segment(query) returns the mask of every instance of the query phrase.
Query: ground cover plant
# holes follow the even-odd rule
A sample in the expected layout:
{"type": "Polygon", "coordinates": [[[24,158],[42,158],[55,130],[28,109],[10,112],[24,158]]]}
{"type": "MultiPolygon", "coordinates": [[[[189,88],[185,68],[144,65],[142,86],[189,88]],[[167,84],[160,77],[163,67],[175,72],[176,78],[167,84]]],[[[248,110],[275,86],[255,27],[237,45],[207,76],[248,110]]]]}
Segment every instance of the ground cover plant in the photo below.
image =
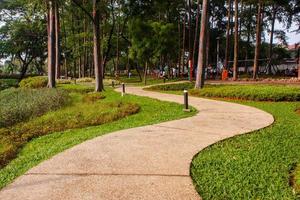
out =
{"type": "MultiPolygon", "coordinates": [[[[94,102],[95,101],[88,102],[96,105],[87,112],[97,112],[102,113],[107,112],[107,110],[101,111],[102,109],[101,104],[106,106],[115,104],[129,108],[120,113],[126,114],[133,111],[137,108],[137,104],[140,111],[136,114],[121,118],[117,121],[112,121],[96,126],[91,126],[83,128],[70,129],[65,131],[59,131],[32,139],[21,148],[15,159],[8,163],[4,168],[0,169],[0,188],[2,188],[12,181],[17,177],[21,175],[34,166],[46,159],[48,159],[56,154],[65,150],[75,145],[98,136],[119,130],[159,123],[164,121],[173,120],[194,115],[196,112],[193,108],[191,113],[186,113],[182,111],[182,105],[154,100],[149,98],[127,95],[122,98],[120,94],[108,88],[101,94],[106,97],[94,102]],[[102,103],[98,106],[97,102],[102,103]]],[[[66,110],[71,109],[66,107],[58,111],[49,113],[35,120],[30,122],[30,125],[37,125],[34,124],[52,119],[51,123],[60,124],[67,124],[64,122],[59,122],[70,116],[65,114],[66,110]],[[58,119],[54,119],[52,117],[57,115],[58,112],[58,119]]],[[[85,91],[87,86],[70,86],[60,86],[60,88],[71,88],[70,92],[72,99],[79,103],[80,102],[85,102],[84,97],[86,94],[82,92],[77,93],[71,92],[76,87],[81,87],[85,91]]],[[[80,121],[89,121],[89,116],[85,116],[84,112],[87,108],[83,105],[82,109],[77,107],[76,108],[81,111],[75,120],[75,124],[84,122],[80,121]],[[84,118],[86,120],[77,120],[84,118]]],[[[116,112],[121,108],[115,108],[116,112]]],[[[49,125],[44,127],[48,129],[49,125]]],[[[112,110],[110,106],[108,109],[112,110]]]]}
{"type": "Polygon", "coordinates": [[[8,89],[0,92],[0,128],[11,126],[17,123],[25,121],[30,119],[36,117],[40,116],[50,111],[56,110],[66,105],[69,101],[69,96],[62,90],[38,89],[19,89],[11,88],[13,89],[8,89]]]}
{"type": "Polygon", "coordinates": [[[294,191],[296,194],[296,196],[297,194],[299,199],[300,197],[300,164],[298,164],[294,170],[292,174],[291,181],[292,186],[294,187],[294,191]]]}
{"type": "MultiPolygon", "coordinates": [[[[291,182],[291,174],[296,165],[300,160],[300,116],[296,111],[300,106],[300,102],[268,102],[229,100],[234,102],[256,107],[270,113],[275,117],[276,121],[272,126],[256,132],[236,137],[222,141],[205,149],[196,155],[191,165],[191,175],[193,179],[197,190],[203,199],[233,199],[289,199],[293,200],[299,198],[294,191],[299,187],[295,183],[293,188],[291,182]]],[[[240,87],[246,97],[252,95],[252,91],[257,91],[265,97],[260,100],[277,100],[273,98],[275,92],[271,89],[275,88],[279,91],[287,90],[282,93],[289,95],[294,93],[291,89],[284,86],[247,86],[225,86],[208,86],[210,89],[215,88],[216,90],[210,94],[222,93],[222,97],[227,97],[223,94],[228,94],[226,90],[234,88],[235,91],[240,87]],[[257,88],[252,90],[253,87],[257,88]]],[[[186,89],[190,84],[177,84],[166,91],[177,94],[181,94],[183,88],[186,89]]],[[[299,182],[299,171],[296,171],[294,180],[299,182]]],[[[163,91],[155,86],[157,90],[163,91]]],[[[215,96],[220,98],[221,94],[215,96]]],[[[289,98],[283,97],[284,100],[289,98]]],[[[171,86],[167,85],[164,88],[171,86]]]]}
{"type": "Polygon", "coordinates": [[[247,100],[262,101],[300,101],[300,87],[291,86],[273,85],[206,85],[203,90],[198,90],[194,89],[194,83],[186,83],[182,84],[171,84],[154,86],[147,89],[149,90],[156,91],[167,91],[171,92],[182,91],[187,88],[192,96],[201,97],[228,98],[233,99],[247,100]]]}
{"type": "Polygon", "coordinates": [[[16,87],[17,85],[17,80],[15,79],[0,79],[0,91],[6,89],[10,88],[11,87],[16,87]]]}

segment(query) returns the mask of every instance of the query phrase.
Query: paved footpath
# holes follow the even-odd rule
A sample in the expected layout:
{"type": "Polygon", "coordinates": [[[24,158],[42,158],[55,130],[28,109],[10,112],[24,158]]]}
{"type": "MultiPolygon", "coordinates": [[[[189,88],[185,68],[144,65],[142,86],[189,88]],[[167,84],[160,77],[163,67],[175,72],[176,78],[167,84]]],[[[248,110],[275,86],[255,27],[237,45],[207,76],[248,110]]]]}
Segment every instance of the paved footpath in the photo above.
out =
{"type": "MultiPolygon", "coordinates": [[[[74,147],[42,163],[19,178],[12,184],[0,192],[0,200],[46,200],[50,199],[73,200],[95,200],[99,199],[112,200],[118,199],[125,200],[178,200],[201,199],[194,188],[190,175],[190,164],[194,155],[204,148],[226,138],[263,128],[273,123],[273,117],[269,114],[257,109],[241,105],[211,100],[196,98],[190,98],[190,104],[200,111],[195,117],[143,127],[120,131],[96,138],[74,147]]],[[[140,88],[127,88],[127,93],[180,103],[184,100],[181,96],[144,91],[140,88]]]]}

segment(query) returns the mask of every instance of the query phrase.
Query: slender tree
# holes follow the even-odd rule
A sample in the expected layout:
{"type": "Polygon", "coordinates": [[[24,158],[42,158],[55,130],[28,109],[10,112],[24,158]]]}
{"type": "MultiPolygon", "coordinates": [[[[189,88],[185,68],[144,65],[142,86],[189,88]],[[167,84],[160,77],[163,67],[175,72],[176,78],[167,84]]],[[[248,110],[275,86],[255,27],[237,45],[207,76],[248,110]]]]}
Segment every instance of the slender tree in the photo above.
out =
{"type": "Polygon", "coordinates": [[[235,6],[235,36],[234,49],[234,57],[233,74],[233,80],[235,81],[237,80],[238,68],[239,51],[239,13],[238,4],[238,0],[234,0],[235,6]]]}
{"type": "Polygon", "coordinates": [[[253,70],[253,79],[256,79],[258,74],[259,67],[260,49],[261,43],[261,39],[262,21],[262,0],[259,0],[258,5],[257,21],[256,28],[256,41],[255,54],[253,70]]]}
{"type": "Polygon", "coordinates": [[[225,69],[228,69],[229,61],[230,45],[230,38],[231,22],[231,0],[227,0],[228,8],[227,12],[227,16],[228,22],[227,20],[226,36],[226,41],[225,58],[224,65],[225,69]]]}
{"type": "Polygon", "coordinates": [[[55,68],[56,76],[55,74],[56,79],[60,79],[61,73],[61,56],[60,39],[60,25],[59,8],[57,0],[55,3],[55,68]]]}
{"type": "Polygon", "coordinates": [[[204,81],[205,77],[204,76],[205,63],[206,47],[205,49],[206,41],[207,28],[208,10],[208,0],[203,0],[202,7],[201,27],[200,33],[199,46],[198,67],[197,70],[197,75],[195,87],[196,89],[200,89],[204,87],[204,81]]]}
{"type": "Polygon", "coordinates": [[[55,65],[56,67],[55,60],[56,51],[55,46],[55,9],[55,2],[51,0],[49,0],[47,5],[48,15],[48,23],[47,21],[48,31],[48,87],[50,88],[54,88],[55,86],[55,65]]]}

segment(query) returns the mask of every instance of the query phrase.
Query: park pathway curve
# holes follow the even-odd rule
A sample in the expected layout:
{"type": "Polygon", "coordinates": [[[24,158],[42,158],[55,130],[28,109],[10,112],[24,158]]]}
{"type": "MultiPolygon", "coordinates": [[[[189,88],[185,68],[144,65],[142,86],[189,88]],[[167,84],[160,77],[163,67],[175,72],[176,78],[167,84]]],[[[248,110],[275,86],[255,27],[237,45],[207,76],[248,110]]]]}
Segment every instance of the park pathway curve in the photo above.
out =
{"type": "MultiPolygon", "coordinates": [[[[200,111],[196,116],[188,118],[159,124],[119,131],[99,137],[76,146],[42,163],[29,171],[0,192],[0,200],[9,200],[97,200],[177,200],[200,199],[193,185],[190,175],[190,164],[194,155],[208,146],[226,138],[260,129],[270,125],[274,122],[274,118],[269,114],[258,109],[237,104],[191,97],[190,104],[200,111]]],[[[127,93],[149,97],[161,100],[182,103],[182,96],[145,91],[136,87],[128,87],[127,93]]]]}

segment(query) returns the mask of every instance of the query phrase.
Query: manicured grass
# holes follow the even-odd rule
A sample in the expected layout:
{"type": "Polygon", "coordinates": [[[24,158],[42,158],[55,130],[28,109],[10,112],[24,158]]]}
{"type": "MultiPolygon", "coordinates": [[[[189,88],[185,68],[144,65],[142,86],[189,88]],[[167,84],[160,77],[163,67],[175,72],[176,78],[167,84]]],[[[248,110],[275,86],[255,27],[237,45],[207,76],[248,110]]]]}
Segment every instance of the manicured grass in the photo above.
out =
{"type": "Polygon", "coordinates": [[[238,102],[259,108],[273,114],[276,119],[276,123],[271,127],[249,134],[229,139],[212,146],[199,153],[192,162],[191,169],[191,174],[195,183],[197,190],[204,199],[289,199],[297,199],[294,194],[290,185],[290,175],[292,167],[300,161],[300,116],[295,113],[295,109],[299,107],[300,103],[245,102],[238,102]]]}
{"type": "Polygon", "coordinates": [[[185,89],[189,89],[191,96],[202,97],[227,98],[234,99],[244,100],[265,101],[300,101],[300,87],[285,86],[275,85],[206,85],[202,90],[198,90],[194,89],[194,83],[186,83],[182,84],[176,84],[160,85],[151,87],[147,90],[158,91],[168,91],[172,92],[177,91],[182,91],[185,89]]]}
{"type": "MultiPolygon", "coordinates": [[[[222,141],[205,149],[195,156],[191,166],[191,175],[197,190],[203,199],[215,200],[226,199],[230,200],[243,199],[288,199],[292,200],[300,197],[297,197],[291,185],[292,170],[300,160],[300,116],[296,111],[300,106],[300,102],[262,102],[230,100],[234,102],[256,107],[270,113],[275,117],[276,121],[272,126],[256,132],[236,137],[222,141]]],[[[280,99],[288,100],[294,93],[291,88],[283,86],[225,86],[208,86],[205,90],[219,97],[234,98],[231,95],[225,96],[236,90],[245,96],[255,97],[254,91],[260,94],[258,99],[263,100],[279,100],[274,95],[278,93],[282,95],[280,99]],[[283,96],[288,95],[288,97],[283,96]]],[[[181,94],[183,89],[188,89],[191,84],[178,84],[174,86],[167,85],[163,88],[155,86],[154,90],[168,90],[164,92],[170,93],[181,94]],[[165,89],[169,87],[172,89],[165,89]]],[[[297,171],[295,180],[299,181],[299,171],[297,171]]]]}
{"type": "MultiPolygon", "coordinates": [[[[182,106],[174,103],[164,102],[143,97],[128,95],[122,98],[119,93],[115,92],[110,89],[106,88],[107,91],[102,94],[107,98],[100,100],[104,103],[115,102],[120,102],[123,104],[137,104],[141,108],[139,113],[121,119],[117,121],[107,123],[99,126],[89,127],[81,129],[74,129],[66,131],[54,133],[34,139],[27,143],[21,150],[16,159],[12,160],[7,166],[0,170],[0,189],[12,182],[17,177],[21,175],[44,160],[48,159],[57,154],[69,148],[88,140],[105,134],[124,129],[153,124],[176,119],[187,117],[194,115],[197,112],[194,110],[190,113],[186,113],[182,111],[182,106]]],[[[81,96],[76,95],[78,100],[80,100],[81,96]]],[[[72,85],[71,87],[72,91],[74,89],[72,85]]],[[[96,110],[100,112],[102,110],[96,110]]]]}
{"type": "MultiPolygon", "coordinates": [[[[137,76],[133,76],[130,78],[123,76],[121,76],[119,80],[120,83],[125,83],[130,85],[139,86],[145,86],[144,81],[141,81],[139,77],[137,76]]],[[[151,76],[147,77],[147,86],[159,84],[163,84],[164,82],[164,78],[150,77],[151,76]]],[[[177,82],[183,80],[181,79],[175,78],[177,79],[166,79],[165,82],[168,83],[177,82]]]]}

